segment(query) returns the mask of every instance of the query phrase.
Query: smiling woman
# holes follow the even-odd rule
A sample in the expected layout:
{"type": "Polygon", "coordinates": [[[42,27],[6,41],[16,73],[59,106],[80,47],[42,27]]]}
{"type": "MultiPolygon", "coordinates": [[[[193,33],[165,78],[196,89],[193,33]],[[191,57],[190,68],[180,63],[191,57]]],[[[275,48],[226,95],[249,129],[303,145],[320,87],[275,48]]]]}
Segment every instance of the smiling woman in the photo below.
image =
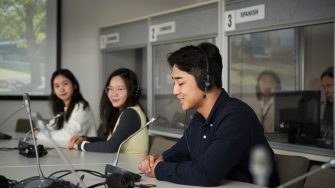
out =
{"type": "Polygon", "coordinates": [[[58,0],[20,1],[12,1],[0,0],[0,52],[0,98],[15,98],[23,93],[28,93],[33,97],[38,97],[50,95],[50,87],[47,83],[50,78],[51,73],[57,69],[57,48],[58,42],[57,37],[58,11],[58,0]]]}

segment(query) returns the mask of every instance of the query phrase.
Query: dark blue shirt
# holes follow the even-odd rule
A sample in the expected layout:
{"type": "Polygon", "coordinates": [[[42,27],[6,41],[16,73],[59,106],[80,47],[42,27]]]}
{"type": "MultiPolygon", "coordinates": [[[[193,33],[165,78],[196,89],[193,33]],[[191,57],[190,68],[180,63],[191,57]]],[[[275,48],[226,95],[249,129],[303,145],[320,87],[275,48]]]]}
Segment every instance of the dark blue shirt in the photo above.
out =
{"type": "Polygon", "coordinates": [[[273,165],[272,172],[269,178],[269,187],[277,186],[279,181],[276,172],[274,162],[273,152],[265,138],[263,128],[253,110],[247,105],[238,99],[232,98],[222,89],[220,95],[212,109],[207,120],[206,120],[197,112],[180,140],[168,150],[163,153],[164,162],[158,163],[155,169],[155,174],[157,179],[182,184],[204,186],[217,186],[223,184],[225,179],[227,179],[253,183],[252,176],[249,170],[249,163],[250,153],[253,148],[260,145],[265,147],[269,151],[273,165]]]}

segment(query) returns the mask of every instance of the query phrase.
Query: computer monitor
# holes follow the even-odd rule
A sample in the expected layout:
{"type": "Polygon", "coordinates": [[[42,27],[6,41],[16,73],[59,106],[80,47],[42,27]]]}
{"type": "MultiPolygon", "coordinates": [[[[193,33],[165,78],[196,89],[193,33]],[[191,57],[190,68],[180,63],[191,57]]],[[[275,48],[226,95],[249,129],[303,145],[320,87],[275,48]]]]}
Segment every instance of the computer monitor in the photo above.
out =
{"type": "Polygon", "coordinates": [[[280,92],[276,93],[275,98],[275,132],[288,133],[288,143],[294,143],[299,142],[303,144],[314,144],[316,140],[320,135],[320,115],[321,93],[320,91],[310,91],[288,91],[280,92]]]}

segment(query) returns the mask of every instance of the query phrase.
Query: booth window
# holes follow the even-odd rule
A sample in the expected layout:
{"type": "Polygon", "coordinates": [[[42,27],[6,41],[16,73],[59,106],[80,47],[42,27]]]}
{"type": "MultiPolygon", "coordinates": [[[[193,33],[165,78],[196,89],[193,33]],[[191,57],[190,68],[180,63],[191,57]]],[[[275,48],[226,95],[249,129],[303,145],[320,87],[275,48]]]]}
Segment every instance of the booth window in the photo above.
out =
{"type": "Polygon", "coordinates": [[[334,57],[334,23],[324,23],[318,24],[258,32],[233,35],[229,36],[229,63],[230,67],[229,84],[229,90],[231,95],[244,101],[252,107],[261,122],[268,140],[273,143],[278,143],[298,146],[303,146],[333,150],[334,146],[333,111],[333,103],[331,103],[331,118],[325,126],[324,116],[325,110],[324,106],[327,100],[324,89],[322,87],[320,76],[327,69],[333,71],[334,57]]]}

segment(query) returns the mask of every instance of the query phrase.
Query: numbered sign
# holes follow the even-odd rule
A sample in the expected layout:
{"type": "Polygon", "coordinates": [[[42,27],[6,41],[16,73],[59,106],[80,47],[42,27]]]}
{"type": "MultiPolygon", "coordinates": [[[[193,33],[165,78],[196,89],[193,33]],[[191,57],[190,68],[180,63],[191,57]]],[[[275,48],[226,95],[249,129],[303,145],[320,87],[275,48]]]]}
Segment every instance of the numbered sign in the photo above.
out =
{"type": "Polygon", "coordinates": [[[227,31],[234,31],[235,29],[235,11],[227,11],[226,13],[225,11],[224,18],[225,16],[224,21],[224,30],[227,31]]]}

